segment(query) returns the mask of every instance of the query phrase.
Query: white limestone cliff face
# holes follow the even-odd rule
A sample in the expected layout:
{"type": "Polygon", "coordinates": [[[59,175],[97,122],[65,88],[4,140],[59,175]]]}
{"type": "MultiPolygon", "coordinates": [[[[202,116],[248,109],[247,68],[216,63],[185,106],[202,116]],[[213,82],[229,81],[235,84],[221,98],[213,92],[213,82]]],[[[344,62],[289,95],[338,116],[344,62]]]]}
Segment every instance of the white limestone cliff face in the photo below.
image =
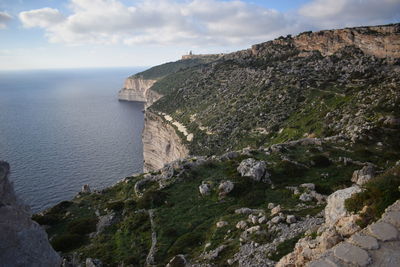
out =
{"type": "Polygon", "coordinates": [[[0,266],[60,266],[61,262],[61,258],[53,249],[49,243],[47,235],[43,228],[31,219],[31,214],[29,208],[20,201],[15,194],[12,183],[8,181],[9,166],[7,162],[0,161],[0,249],[0,266]]]}
{"type": "Polygon", "coordinates": [[[157,81],[155,80],[150,80],[144,79],[140,77],[136,77],[134,78],[128,78],[125,80],[124,87],[119,91],[118,96],[118,100],[131,101],[144,102],[146,107],[148,107],[157,100],[163,96],[151,90],[150,91],[151,86],[157,81]]]}
{"type": "Polygon", "coordinates": [[[163,167],[165,163],[168,163],[178,159],[188,156],[189,151],[183,143],[172,125],[162,119],[159,115],[146,111],[144,126],[142,137],[143,145],[144,169],[145,172],[159,169],[163,167]]]}

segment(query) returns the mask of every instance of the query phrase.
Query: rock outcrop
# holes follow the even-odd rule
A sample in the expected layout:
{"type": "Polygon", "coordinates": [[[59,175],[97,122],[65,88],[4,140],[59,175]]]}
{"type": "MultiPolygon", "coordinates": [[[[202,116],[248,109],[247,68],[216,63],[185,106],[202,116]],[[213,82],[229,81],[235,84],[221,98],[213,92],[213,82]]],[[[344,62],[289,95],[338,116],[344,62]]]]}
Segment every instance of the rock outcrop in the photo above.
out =
{"type": "MultiPolygon", "coordinates": [[[[354,46],[360,49],[366,54],[381,58],[389,57],[396,58],[400,58],[400,24],[394,24],[390,25],[369,27],[359,27],[333,30],[329,30],[314,32],[305,32],[291,39],[293,43],[299,50],[306,51],[319,51],[323,56],[331,55],[347,46],[354,46]]],[[[257,55],[263,48],[269,42],[252,46],[252,54],[257,55]]],[[[287,44],[287,39],[279,39],[272,41],[275,44],[287,44]]]]}
{"type": "Polygon", "coordinates": [[[188,156],[189,151],[182,142],[180,138],[173,127],[159,116],[146,110],[144,127],[142,136],[143,146],[144,168],[144,172],[155,170],[162,168],[165,164],[184,157],[188,156]]]}
{"type": "Polygon", "coordinates": [[[400,199],[393,204],[387,208],[381,219],[359,232],[355,234],[348,239],[325,252],[320,258],[313,261],[308,266],[367,266],[400,266],[400,199]]]}
{"type": "Polygon", "coordinates": [[[0,266],[60,266],[61,262],[61,258],[53,249],[49,243],[46,233],[39,224],[31,220],[31,214],[28,206],[24,205],[16,196],[12,184],[8,181],[9,164],[0,160],[0,251],[0,266]]]}
{"type": "Polygon", "coordinates": [[[154,91],[150,90],[151,86],[157,81],[149,79],[144,79],[141,77],[130,77],[125,80],[124,87],[119,91],[118,96],[118,100],[143,102],[146,103],[146,107],[148,107],[162,96],[154,91]]]}

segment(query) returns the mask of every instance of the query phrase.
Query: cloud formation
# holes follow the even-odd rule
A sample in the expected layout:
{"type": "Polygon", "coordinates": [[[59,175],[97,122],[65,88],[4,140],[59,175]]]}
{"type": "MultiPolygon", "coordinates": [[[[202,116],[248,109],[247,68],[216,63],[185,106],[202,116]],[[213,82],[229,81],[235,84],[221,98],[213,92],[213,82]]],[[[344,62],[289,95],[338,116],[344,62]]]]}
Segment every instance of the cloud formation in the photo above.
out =
{"type": "Polygon", "coordinates": [[[34,10],[21,12],[19,15],[19,18],[23,24],[24,27],[28,28],[39,27],[47,29],[49,29],[60,23],[64,21],[64,17],[57,9],[47,8],[41,8],[43,9],[38,9],[34,10]]]}
{"type": "Polygon", "coordinates": [[[7,22],[9,22],[12,18],[13,17],[6,12],[1,12],[0,10],[0,29],[4,29],[7,28],[7,22]]]}
{"type": "Polygon", "coordinates": [[[64,15],[57,9],[45,8],[21,12],[18,16],[25,28],[40,27],[45,29],[46,35],[50,42],[73,44],[91,43],[100,44],[112,44],[116,43],[131,44],[153,44],[172,45],[176,44],[191,45],[246,45],[267,40],[278,36],[307,30],[311,27],[315,29],[382,23],[399,18],[400,0],[313,0],[295,12],[288,14],[272,9],[257,6],[238,0],[229,1],[209,0],[147,0],[135,1],[133,6],[128,6],[117,0],[71,0],[69,6],[72,14],[64,15]]]}
{"type": "Polygon", "coordinates": [[[384,24],[390,22],[400,21],[400,0],[337,0],[333,1],[329,0],[314,0],[300,8],[299,13],[313,25],[323,28],[354,26],[361,25],[371,25],[384,24]]]}

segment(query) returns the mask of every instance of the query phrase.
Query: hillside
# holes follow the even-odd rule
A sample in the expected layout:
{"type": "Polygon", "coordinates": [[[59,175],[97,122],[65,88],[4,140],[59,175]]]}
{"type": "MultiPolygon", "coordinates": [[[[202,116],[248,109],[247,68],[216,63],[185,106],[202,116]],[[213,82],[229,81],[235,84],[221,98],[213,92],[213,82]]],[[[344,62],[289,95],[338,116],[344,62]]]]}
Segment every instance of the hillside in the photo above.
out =
{"type": "Polygon", "coordinates": [[[146,173],[125,178],[112,187],[99,191],[84,190],[71,201],[65,201],[33,218],[46,227],[53,247],[62,252],[66,262],[96,264],[100,262],[107,266],[283,266],[318,266],[323,263],[339,266],[392,266],[400,261],[400,203],[396,202],[400,197],[400,61],[398,52],[400,48],[400,23],[386,26],[362,27],[313,33],[307,32],[295,37],[288,36],[254,46],[249,49],[221,56],[183,60],[158,66],[127,79],[135,82],[134,90],[148,105],[143,136],[146,173]],[[147,97],[150,91],[163,96],[156,101],[147,97]]]}

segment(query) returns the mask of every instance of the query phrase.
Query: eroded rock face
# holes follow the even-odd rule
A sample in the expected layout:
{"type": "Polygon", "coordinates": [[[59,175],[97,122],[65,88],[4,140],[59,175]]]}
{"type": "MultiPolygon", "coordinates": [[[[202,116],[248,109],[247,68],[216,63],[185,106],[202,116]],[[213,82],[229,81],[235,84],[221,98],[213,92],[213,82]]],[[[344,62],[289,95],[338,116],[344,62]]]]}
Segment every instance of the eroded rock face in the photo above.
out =
{"type": "Polygon", "coordinates": [[[132,101],[143,102],[147,103],[148,102],[155,102],[155,99],[151,96],[155,93],[151,91],[150,88],[156,81],[157,80],[150,80],[144,79],[140,77],[130,77],[125,80],[124,87],[119,91],[118,96],[119,100],[132,101]]]}
{"type": "Polygon", "coordinates": [[[49,243],[46,232],[35,222],[31,220],[31,214],[29,208],[22,203],[16,196],[12,184],[8,181],[9,164],[0,160],[0,237],[0,266],[60,266],[61,262],[61,258],[53,249],[49,243]]]}
{"type": "MultiPolygon", "coordinates": [[[[306,32],[295,37],[291,40],[294,46],[303,51],[318,51],[324,56],[333,54],[339,50],[347,46],[354,46],[362,50],[366,54],[372,55],[380,58],[387,57],[391,57],[396,58],[400,57],[400,24],[393,24],[395,25],[390,25],[370,27],[359,27],[334,30],[328,30],[316,32],[306,32]]],[[[264,44],[253,45],[251,50],[253,55],[257,55],[263,48],[264,44]]],[[[285,45],[288,41],[284,39],[278,39],[271,42],[278,44],[285,45]]]]}
{"type": "Polygon", "coordinates": [[[189,151],[183,143],[173,127],[167,123],[159,116],[146,110],[144,127],[142,136],[143,146],[144,168],[144,172],[161,169],[165,164],[176,160],[188,156],[189,151]]]}

